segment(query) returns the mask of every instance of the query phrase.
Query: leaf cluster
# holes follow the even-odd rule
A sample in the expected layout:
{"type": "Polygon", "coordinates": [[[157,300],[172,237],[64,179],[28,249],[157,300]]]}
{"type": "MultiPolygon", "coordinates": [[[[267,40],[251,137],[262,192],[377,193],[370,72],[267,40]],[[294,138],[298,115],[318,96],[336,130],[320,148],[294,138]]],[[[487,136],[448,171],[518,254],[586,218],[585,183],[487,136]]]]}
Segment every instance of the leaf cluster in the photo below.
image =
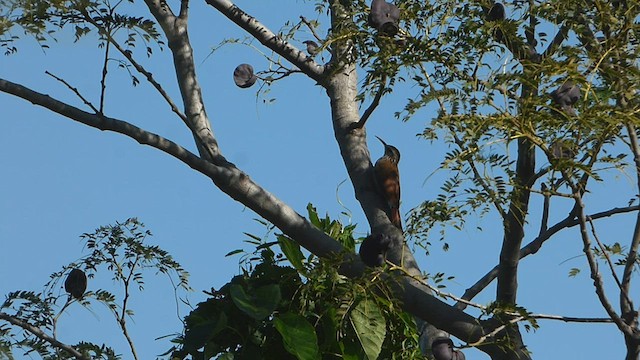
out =
{"type": "Polygon", "coordinates": [[[121,1],[114,4],[107,0],[92,1],[86,0],[79,1],[59,0],[52,1],[46,0],[10,0],[0,2],[0,46],[4,47],[6,55],[17,51],[15,43],[20,37],[14,29],[19,27],[25,35],[31,36],[44,48],[48,48],[51,41],[57,41],[58,34],[61,30],[68,29],[72,30],[76,41],[89,34],[94,30],[98,33],[101,47],[120,30],[125,30],[126,34],[123,41],[128,51],[132,51],[140,40],[145,46],[147,55],[151,55],[153,50],[149,43],[153,42],[162,45],[161,34],[157,31],[155,22],[142,16],[134,16],[125,14],[130,9],[121,9],[126,7],[121,1]]]}
{"type": "MultiPolygon", "coordinates": [[[[340,256],[330,259],[304,258],[296,243],[281,235],[276,235],[278,240],[257,245],[255,264],[217,290],[213,289],[209,292],[210,298],[199,304],[185,319],[185,334],[174,340],[178,345],[173,349],[172,358],[211,359],[261,359],[265,358],[294,359],[344,358],[353,359],[403,359],[420,358],[415,324],[412,317],[401,310],[398,301],[394,300],[386,280],[378,272],[368,273],[363,278],[349,279],[337,273],[340,256]],[[293,266],[284,266],[284,259],[274,253],[279,249],[293,266]]],[[[309,204],[308,209],[312,223],[346,244],[355,244],[352,233],[354,226],[343,227],[338,221],[319,217],[315,208],[309,204]]]]}

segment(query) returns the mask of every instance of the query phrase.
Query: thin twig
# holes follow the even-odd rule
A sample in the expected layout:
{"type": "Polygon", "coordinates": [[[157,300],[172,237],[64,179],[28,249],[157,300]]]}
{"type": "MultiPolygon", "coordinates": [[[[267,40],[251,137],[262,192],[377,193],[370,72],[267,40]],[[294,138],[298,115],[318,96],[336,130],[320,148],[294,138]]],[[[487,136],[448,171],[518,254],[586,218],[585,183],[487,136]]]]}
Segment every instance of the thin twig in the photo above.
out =
{"type": "Polygon", "coordinates": [[[610,318],[595,318],[597,317],[592,318],[572,317],[555,315],[541,314],[531,314],[529,318],[548,320],[556,320],[565,322],[586,323],[613,323],[613,320],[610,318]]]}
{"type": "Polygon", "coordinates": [[[476,347],[480,345],[486,341],[487,339],[492,337],[496,335],[507,327],[507,326],[512,325],[518,322],[527,319],[523,316],[518,316],[509,320],[509,322],[501,325],[489,333],[481,337],[476,341],[472,343],[467,344],[467,346],[472,347],[476,347]]]}
{"type": "Polygon", "coordinates": [[[92,103],[82,96],[77,88],[73,87],[67,82],[63,79],[47,71],[44,73],[52,77],[66,86],[73,92],[83,101],[85,105],[89,106],[96,114],[100,113],[98,109],[94,107],[92,103]]]}
{"type": "Polygon", "coordinates": [[[538,236],[540,236],[543,232],[547,230],[548,226],[548,222],[550,202],[550,195],[548,191],[547,190],[546,184],[543,183],[541,186],[541,191],[543,194],[544,199],[543,202],[543,206],[541,224],[540,231],[538,236]]]}
{"type": "Polygon", "coordinates": [[[591,243],[586,224],[587,218],[584,212],[585,205],[582,200],[581,189],[571,181],[570,177],[566,171],[562,171],[563,176],[574,192],[575,196],[575,201],[578,213],[578,217],[580,228],[580,232],[583,243],[583,251],[586,257],[595,289],[596,294],[599,299],[601,304],[607,313],[622,332],[627,335],[632,335],[634,331],[632,327],[625,323],[617,313],[608,299],[605,293],[602,277],[598,269],[598,265],[596,261],[595,256],[591,248],[591,243]]]}
{"type": "MultiPolygon", "coordinates": [[[[147,80],[158,92],[165,100],[168,104],[173,112],[188,126],[186,114],[182,113],[162,86],[154,79],[153,75],[138,63],[133,57],[130,51],[127,51],[121,47],[117,41],[109,34],[105,34],[109,43],[113,45],[134,67],[137,71],[145,76],[147,80]]],[[[98,29],[100,29],[99,25],[87,14],[84,14],[85,20],[89,22],[98,29]]]]}
{"type": "MultiPolygon", "coordinates": [[[[101,79],[100,85],[101,85],[100,99],[99,106],[99,113],[102,114],[104,113],[104,108],[106,88],[106,80],[108,72],[108,67],[110,47],[110,41],[108,40],[111,36],[109,27],[104,30],[104,34],[107,38],[106,42],[105,49],[101,79]]],[[[98,26],[97,29],[101,30],[98,26]]]]}
{"type": "Polygon", "coordinates": [[[53,338],[57,340],[57,323],[59,318],[66,309],[74,300],[70,295],[67,300],[59,312],[53,317],[52,324],[52,330],[53,338]]]}
{"type": "Polygon", "coordinates": [[[624,297],[631,303],[627,293],[623,291],[622,284],[616,272],[612,261],[609,255],[607,250],[599,238],[596,231],[595,226],[592,219],[587,217],[590,225],[592,234],[606,260],[611,272],[612,276],[614,279],[624,297]]]}
{"type": "Polygon", "coordinates": [[[352,129],[359,129],[363,127],[370,116],[377,107],[383,94],[386,87],[387,76],[384,74],[380,82],[380,85],[376,94],[369,107],[365,111],[359,121],[353,124],[352,129]]]}
{"type": "Polygon", "coordinates": [[[319,36],[315,30],[315,28],[307,18],[303,16],[300,16],[301,21],[308,27],[314,37],[320,42],[324,42],[322,38],[319,36]]]}

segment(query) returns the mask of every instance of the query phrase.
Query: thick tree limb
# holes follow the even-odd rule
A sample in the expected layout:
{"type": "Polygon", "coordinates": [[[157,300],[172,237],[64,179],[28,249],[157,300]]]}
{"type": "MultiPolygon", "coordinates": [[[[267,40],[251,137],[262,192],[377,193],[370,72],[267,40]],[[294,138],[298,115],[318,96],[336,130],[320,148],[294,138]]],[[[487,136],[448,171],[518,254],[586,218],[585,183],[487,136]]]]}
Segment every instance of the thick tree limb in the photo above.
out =
{"type": "Polygon", "coordinates": [[[167,37],[169,47],[173,55],[174,66],[178,84],[182,98],[188,126],[193,133],[197,147],[201,156],[217,164],[224,164],[226,160],[222,158],[204,106],[201,88],[196,75],[192,49],[188,35],[188,2],[184,1],[181,4],[181,13],[179,17],[175,16],[164,0],[144,0],[147,6],[160,25],[167,37]]]}
{"type": "Polygon", "coordinates": [[[32,334],[38,338],[50,344],[55,347],[65,351],[77,359],[86,360],[90,360],[90,358],[85,356],[77,350],[71,346],[63,343],[45,333],[39,328],[30,324],[27,322],[15,317],[5,313],[0,313],[0,319],[4,320],[12,324],[19,327],[32,334]]]}
{"type": "Polygon", "coordinates": [[[516,295],[518,286],[517,281],[517,275],[518,265],[520,258],[520,249],[522,241],[524,237],[524,227],[526,216],[528,211],[530,196],[530,190],[526,186],[529,182],[535,171],[535,157],[533,144],[529,140],[522,138],[518,140],[518,158],[516,168],[515,184],[511,196],[511,202],[509,206],[509,211],[504,221],[504,236],[499,261],[499,268],[496,301],[506,304],[515,304],[517,299],[516,295]]]}
{"type": "Polygon", "coordinates": [[[301,51],[279,37],[255,18],[242,10],[230,1],[226,0],[206,0],[206,2],[261,42],[263,45],[277,53],[299,68],[305,74],[320,84],[324,86],[324,66],[319,65],[310,57],[305,52],[301,51]]]}
{"type": "MultiPolygon", "coordinates": [[[[281,201],[254,182],[247,175],[225,160],[222,165],[215,165],[199,157],[177,144],[156,134],[151,133],[124,121],[89,113],[59,101],[49,96],[34,91],[15,83],[0,78],[0,91],[11,94],[48,109],[65,117],[98,129],[122,134],[131,138],[144,145],[148,145],[168,154],[208,177],[224,192],[237,201],[252,209],[258,214],[275,225],[286,234],[294,239],[311,252],[319,256],[323,256],[343,251],[343,247],[333,239],[316,228],[290,207],[281,201]]],[[[362,263],[356,262],[351,270],[357,272],[362,269],[362,263]]]]}

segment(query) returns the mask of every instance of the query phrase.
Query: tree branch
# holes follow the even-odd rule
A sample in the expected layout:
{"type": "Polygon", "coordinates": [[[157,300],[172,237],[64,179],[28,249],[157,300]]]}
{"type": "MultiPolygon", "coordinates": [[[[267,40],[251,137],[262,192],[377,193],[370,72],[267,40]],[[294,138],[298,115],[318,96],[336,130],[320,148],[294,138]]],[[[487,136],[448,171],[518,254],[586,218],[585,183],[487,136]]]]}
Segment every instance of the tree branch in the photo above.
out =
{"type": "MultiPolygon", "coordinates": [[[[297,241],[304,247],[318,256],[325,256],[345,250],[339,243],[315,227],[290,207],[262,188],[231,163],[220,157],[225,162],[221,165],[215,165],[199,157],[177,144],[156,134],[144,130],[124,121],[89,113],[59,101],[49,96],[36,92],[21,85],[0,79],[0,91],[11,94],[48,109],[65,117],[98,129],[122,134],[135,140],[141,144],[150,146],[166,153],[213,180],[217,187],[234,199],[253,210],[258,214],[275,225],[286,234],[297,241]]],[[[361,272],[363,265],[359,262],[351,264],[352,268],[348,269],[347,273],[361,272]]]]}
{"type": "Polygon", "coordinates": [[[324,66],[319,65],[309,55],[283,40],[255,18],[242,10],[237,6],[228,0],[206,0],[207,3],[215,8],[226,17],[246,31],[268,48],[282,56],[296,66],[301,69],[301,71],[324,87],[324,66]]]}
{"type": "Polygon", "coordinates": [[[569,181],[569,179],[565,172],[562,173],[570,184],[575,194],[575,201],[577,206],[581,237],[584,245],[583,249],[590,269],[591,277],[593,281],[596,293],[599,299],[601,304],[609,316],[622,332],[628,336],[632,336],[633,332],[633,328],[626,324],[620,316],[616,312],[606,296],[603,283],[594,254],[591,248],[591,243],[586,225],[587,221],[587,217],[584,213],[584,203],[575,185],[569,181]]]}
{"type": "Polygon", "coordinates": [[[384,92],[386,85],[387,78],[386,75],[383,75],[377,92],[369,107],[367,108],[358,122],[353,124],[352,129],[358,129],[363,127],[370,116],[377,107],[384,92]]]}
{"type": "MultiPolygon", "coordinates": [[[[182,98],[188,125],[193,134],[195,142],[201,156],[217,164],[224,164],[226,160],[221,155],[212,129],[205,108],[202,96],[202,91],[196,75],[192,49],[188,35],[187,16],[177,17],[172,13],[168,5],[162,0],[145,0],[145,3],[162,28],[167,38],[169,47],[173,55],[174,66],[178,84],[182,98]]],[[[187,3],[183,2],[180,10],[186,13],[187,3]]]]}
{"type": "Polygon", "coordinates": [[[55,347],[63,350],[67,352],[73,356],[78,359],[85,360],[90,360],[90,358],[84,355],[77,350],[71,346],[63,343],[46,334],[39,328],[30,324],[27,322],[17,318],[5,313],[0,313],[0,319],[4,320],[14,325],[19,327],[32,334],[55,347]]]}
{"type": "MultiPolygon", "coordinates": [[[[168,94],[160,84],[154,79],[153,74],[149,72],[134,59],[131,52],[127,51],[120,46],[116,40],[112,37],[110,33],[104,33],[109,43],[113,44],[116,49],[127,59],[140,74],[144,75],[147,80],[158,92],[165,100],[175,114],[188,126],[189,126],[187,117],[181,112],[168,94]]],[[[99,29],[99,25],[88,14],[84,14],[84,20],[90,23],[99,29]]],[[[182,2],[186,3],[187,1],[182,2]]]]}
{"type": "MultiPolygon", "coordinates": [[[[567,217],[540,234],[520,250],[520,259],[536,253],[542,246],[544,242],[560,231],[578,225],[579,223],[575,216],[575,207],[567,217]]],[[[497,277],[499,265],[497,265],[487,273],[473,285],[467,289],[461,298],[467,301],[471,300],[485,288],[497,277]]],[[[588,216],[589,219],[595,220],[619,214],[640,210],[640,205],[625,207],[615,208],[588,216]]],[[[458,302],[455,307],[462,309],[466,308],[466,303],[458,302]]]]}
{"type": "MultiPolygon", "coordinates": [[[[640,246],[640,214],[639,212],[636,222],[632,239],[625,263],[621,284],[621,292],[620,299],[622,314],[625,319],[635,311],[633,304],[629,297],[630,287],[633,270],[637,263],[638,255],[638,249],[640,246]]],[[[633,124],[629,123],[626,126],[630,142],[629,146],[633,155],[636,173],[638,190],[640,195],[640,147],[635,127],[633,124]]],[[[633,319],[638,315],[630,317],[633,319]]]]}
{"type": "Polygon", "coordinates": [[[45,71],[45,75],[46,74],[52,77],[58,81],[62,83],[70,90],[78,96],[83,102],[86,105],[92,110],[96,113],[100,113],[100,111],[89,101],[82,95],[76,87],[71,86],[68,82],[61,78],[48,71],[45,71]]]}
{"type": "Polygon", "coordinates": [[[565,39],[567,38],[570,27],[566,24],[563,24],[554,37],[552,41],[544,51],[542,55],[542,59],[552,56],[557,50],[565,39]]]}

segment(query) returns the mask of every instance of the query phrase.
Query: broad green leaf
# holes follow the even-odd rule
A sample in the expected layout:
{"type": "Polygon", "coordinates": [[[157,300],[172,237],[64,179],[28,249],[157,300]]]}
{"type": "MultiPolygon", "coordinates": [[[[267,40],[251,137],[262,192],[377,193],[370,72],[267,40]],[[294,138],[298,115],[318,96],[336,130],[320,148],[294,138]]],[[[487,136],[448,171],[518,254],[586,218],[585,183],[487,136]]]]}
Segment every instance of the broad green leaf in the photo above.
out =
{"type": "Polygon", "coordinates": [[[299,271],[303,269],[303,262],[304,256],[300,249],[300,245],[288,237],[284,235],[278,235],[278,242],[282,251],[291,264],[299,271]]]}
{"type": "Polygon", "coordinates": [[[365,353],[369,360],[376,360],[380,354],[386,334],[386,322],[378,306],[373,301],[365,300],[361,300],[358,304],[350,313],[350,320],[365,353]]]}
{"type": "Polygon", "coordinates": [[[203,319],[189,328],[185,335],[184,344],[185,348],[192,349],[199,349],[217,334],[227,326],[227,318],[224,312],[218,312],[214,319],[203,319]]]}
{"type": "Polygon", "coordinates": [[[280,287],[276,284],[270,284],[254,289],[248,294],[243,287],[239,285],[231,285],[230,290],[231,297],[235,305],[242,311],[251,317],[257,320],[261,320],[272,314],[277,307],[281,299],[280,287]]]}
{"type": "Polygon", "coordinates": [[[274,319],[274,325],[283,338],[283,343],[286,350],[300,360],[311,360],[320,359],[319,351],[316,333],[314,328],[303,316],[293,313],[286,313],[279,316],[274,319]]]}

